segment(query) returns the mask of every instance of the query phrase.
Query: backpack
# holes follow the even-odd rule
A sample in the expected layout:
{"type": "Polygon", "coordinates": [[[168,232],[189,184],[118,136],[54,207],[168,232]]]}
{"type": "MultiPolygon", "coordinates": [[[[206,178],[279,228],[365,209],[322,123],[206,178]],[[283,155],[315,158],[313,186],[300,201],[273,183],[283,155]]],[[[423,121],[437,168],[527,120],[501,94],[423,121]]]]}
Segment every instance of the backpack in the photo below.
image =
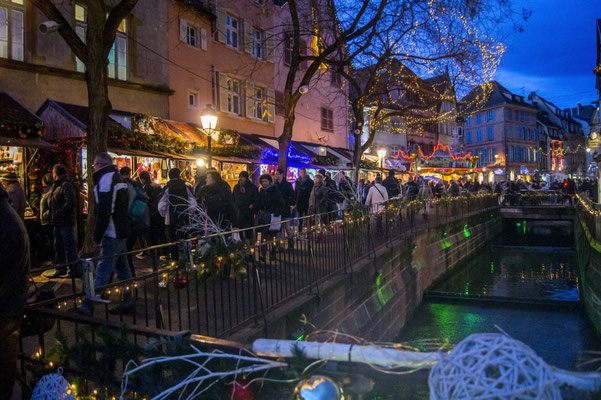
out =
{"type": "Polygon", "coordinates": [[[135,185],[128,181],[127,183],[128,187],[128,193],[129,205],[128,212],[129,216],[132,221],[131,229],[133,234],[140,234],[146,231],[150,226],[150,216],[147,202],[144,190],[140,187],[135,185]]]}

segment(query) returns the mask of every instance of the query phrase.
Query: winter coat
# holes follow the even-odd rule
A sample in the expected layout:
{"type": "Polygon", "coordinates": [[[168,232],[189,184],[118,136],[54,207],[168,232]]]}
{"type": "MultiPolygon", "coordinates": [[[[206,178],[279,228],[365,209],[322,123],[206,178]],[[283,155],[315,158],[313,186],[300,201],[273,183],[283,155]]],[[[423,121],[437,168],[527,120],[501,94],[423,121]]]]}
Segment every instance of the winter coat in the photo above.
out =
{"type": "Polygon", "coordinates": [[[251,182],[247,180],[243,188],[239,183],[234,186],[233,193],[233,197],[236,208],[238,212],[238,224],[240,228],[245,228],[253,226],[254,215],[256,207],[255,203],[257,202],[258,194],[258,188],[251,182]]]}
{"type": "Polygon", "coordinates": [[[303,215],[307,213],[309,208],[309,199],[311,195],[314,185],[313,181],[308,175],[303,182],[299,177],[296,181],[295,186],[296,208],[299,215],[303,215]]]}
{"type": "Polygon", "coordinates": [[[50,224],[53,226],[62,227],[73,226],[75,222],[76,198],[76,192],[73,184],[68,180],[66,175],[63,175],[54,182],[49,199],[50,213],[50,224]]]}
{"type": "Polygon", "coordinates": [[[237,226],[237,215],[236,208],[232,194],[229,190],[229,185],[226,186],[216,182],[215,184],[203,186],[200,191],[200,203],[205,209],[210,219],[222,229],[226,229],[230,227],[230,225],[237,226]]]}
{"type": "Polygon", "coordinates": [[[324,184],[319,185],[314,185],[313,189],[310,196],[309,205],[309,214],[320,214],[325,213],[329,211],[328,198],[328,189],[324,184]]]}
{"type": "Polygon", "coordinates": [[[23,222],[21,218],[9,204],[7,191],[0,184],[0,226],[4,227],[0,231],[0,254],[2,254],[0,261],[0,273],[2,277],[0,280],[0,319],[7,317],[11,317],[20,314],[25,303],[26,298],[27,280],[26,275],[29,271],[30,265],[30,252],[28,235],[23,222]]]}
{"type": "Polygon", "coordinates": [[[450,186],[450,193],[451,197],[455,197],[459,196],[460,192],[460,188],[458,184],[456,182],[452,182],[450,186]]]}
{"type": "Polygon", "coordinates": [[[153,183],[147,183],[142,186],[147,201],[149,213],[150,215],[151,225],[160,224],[162,225],[164,223],[163,218],[160,214],[158,208],[159,202],[162,195],[162,191],[161,187],[153,183]]]}
{"type": "Polygon", "coordinates": [[[325,177],[324,182],[325,187],[327,188],[328,198],[328,211],[333,211],[337,209],[337,207],[338,191],[337,186],[334,180],[328,177],[325,177]]]}
{"type": "Polygon", "coordinates": [[[51,196],[53,186],[48,186],[43,189],[43,193],[40,202],[40,219],[41,225],[49,225],[51,220],[50,213],[50,194],[51,196]]]}
{"type": "Polygon", "coordinates": [[[370,206],[372,211],[379,211],[385,208],[384,202],[388,200],[388,194],[385,187],[381,184],[375,182],[369,190],[366,200],[365,205],[370,206]]]}
{"type": "Polygon", "coordinates": [[[96,223],[94,233],[94,241],[99,244],[104,236],[120,239],[126,239],[130,233],[129,204],[128,185],[119,174],[114,165],[110,165],[103,168],[93,174],[94,187],[94,191],[96,202],[95,215],[96,213],[96,223]]]}
{"type": "Polygon", "coordinates": [[[172,225],[176,230],[189,224],[189,217],[188,212],[189,208],[198,206],[196,200],[189,185],[184,181],[180,179],[172,179],[167,184],[158,205],[158,210],[160,214],[165,220],[165,225],[172,225]]]}
{"type": "Polygon", "coordinates": [[[285,203],[285,209],[282,211],[284,212],[282,216],[286,218],[290,218],[290,207],[294,205],[295,201],[295,193],[294,189],[291,183],[284,179],[279,183],[275,183],[283,198],[285,203]]]}
{"type": "Polygon", "coordinates": [[[273,214],[276,216],[282,216],[284,212],[286,205],[284,198],[275,184],[271,184],[266,188],[261,187],[258,194],[257,209],[261,212],[263,220],[259,223],[264,223],[267,214],[273,214]]]}
{"type": "Polygon", "coordinates": [[[383,184],[387,192],[389,198],[395,197],[399,195],[400,194],[400,190],[398,180],[392,176],[389,175],[384,179],[383,184]]]}
{"type": "Polygon", "coordinates": [[[9,203],[21,218],[23,221],[26,207],[26,203],[25,194],[23,189],[19,182],[10,182],[6,191],[8,194],[8,199],[9,203]]]}
{"type": "Polygon", "coordinates": [[[338,188],[339,192],[339,201],[341,202],[345,200],[346,199],[354,198],[355,197],[353,189],[351,182],[348,179],[344,179],[339,182],[338,188]]]}
{"type": "Polygon", "coordinates": [[[419,192],[419,188],[416,182],[414,181],[410,181],[412,182],[407,182],[405,186],[405,190],[407,197],[411,200],[416,198],[419,192]]]}

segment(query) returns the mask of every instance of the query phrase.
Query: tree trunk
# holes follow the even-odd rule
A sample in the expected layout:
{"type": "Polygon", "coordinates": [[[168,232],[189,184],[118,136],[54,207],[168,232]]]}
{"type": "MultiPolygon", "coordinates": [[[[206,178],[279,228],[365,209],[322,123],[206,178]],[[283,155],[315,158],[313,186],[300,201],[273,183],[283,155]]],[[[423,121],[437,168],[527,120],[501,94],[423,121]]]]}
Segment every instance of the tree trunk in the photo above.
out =
{"type": "Polygon", "coordinates": [[[292,117],[286,118],[285,121],[282,133],[278,138],[279,148],[278,167],[284,169],[282,170],[287,171],[288,155],[288,150],[290,146],[292,139],[292,135],[295,118],[293,114],[292,117]]]}
{"type": "Polygon", "coordinates": [[[363,152],[361,144],[361,134],[354,134],[355,139],[352,164],[353,170],[353,177],[355,184],[358,184],[360,172],[360,164],[363,152]]]}
{"type": "Polygon", "coordinates": [[[95,220],[94,214],[95,208],[95,201],[93,187],[94,160],[97,154],[107,151],[108,129],[108,122],[111,106],[108,96],[108,59],[103,56],[102,41],[88,41],[88,61],[85,75],[88,91],[88,100],[89,122],[86,133],[87,145],[87,166],[88,173],[87,177],[88,195],[88,214],[84,242],[82,250],[82,256],[91,255],[97,250],[93,240],[93,236],[95,220]]]}

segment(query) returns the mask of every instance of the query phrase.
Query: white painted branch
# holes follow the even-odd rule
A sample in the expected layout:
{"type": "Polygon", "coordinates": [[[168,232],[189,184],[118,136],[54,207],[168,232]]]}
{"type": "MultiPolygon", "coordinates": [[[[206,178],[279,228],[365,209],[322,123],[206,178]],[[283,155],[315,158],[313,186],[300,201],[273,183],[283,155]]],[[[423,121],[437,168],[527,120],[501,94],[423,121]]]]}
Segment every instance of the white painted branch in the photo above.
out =
{"type": "Polygon", "coordinates": [[[601,374],[597,372],[574,372],[552,367],[554,376],[560,385],[567,385],[582,391],[597,391],[601,389],[601,374]]]}
{"type": "Polygon", "coordinates": [[[302,351],[305,357],[312,359],[319,359],[337,361],[349,361],[377,365],[388,368],[429,368],[439,360],[439,353],[404,351],[372,345],[356,345],[333,343],[307,342],[302,341],[259,339],[253,342],[253,352],[260,356],[271,357],[293,357],[295,347],[302,351]]]}

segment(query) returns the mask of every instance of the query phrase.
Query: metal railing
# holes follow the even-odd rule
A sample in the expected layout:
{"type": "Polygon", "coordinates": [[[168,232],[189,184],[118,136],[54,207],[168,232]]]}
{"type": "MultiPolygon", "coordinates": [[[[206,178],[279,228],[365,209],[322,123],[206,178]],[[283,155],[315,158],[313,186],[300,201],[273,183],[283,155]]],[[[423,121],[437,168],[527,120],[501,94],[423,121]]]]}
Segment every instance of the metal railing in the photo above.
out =
{"type": "MultiPolygon", "coordinates": [[[[348,272],[350,266],[366,257],[374,257],[379,248],[392,246],[395,240],[409,237],[423,230],[477,215],[487,219],[491,217],[490,210],[499,208],[498,196],[492,195],[478,195],[440,200],[392,200],[374,207],[378,211],[371,213],[364,207],[287,220],[280,223],[292,227],[289,234],[269,233],[270,224],[221,234],[229,236],[235,233],[252,238],[236,274],[224,269],[214,274],[197,263],[201,244],[220,235],[189,239],[143,249],[152,255],[152,271],[125,281],[115,282],[95,290],[102,296],[94,305],[90,316],[74,312],[86,295],[79,280],[73,279],[69,288],[70,292],[53,299],[26,305],[23,320],[51,320],[52,324],[30,336],[20,338],[21,372],[24,376],[31,375],[33,365],[48,363],[47,354],[56,344],[56,334],[61,333],[71,345],[78,341],[76,331],[81,328],[102,326],[114,330],[127,325],[128,336],[133,343],[142,343],[152,337],[177,335],[185,331],[216,337],[227,337],[245,324],[252,322],[263,328],[267,335],[269,330],[268,314],[284,302],[301,293],[319,294],[321,284],[334,274],[348,272]],[[124,293],[133,294],[135,313],[110,313],[110,305],[119,304],[124,293]],[[174,245],[180,246],[182,257],[177,261],[161,261],[158,253],[174,245]]],[[[124,366],[117,366],[115,372],[117,377],[124,366]]],[[[100,258],[79,261],[97,263],[100,258]]],[[[141,252],[137,250],[125,254],[141,252]]]]}

